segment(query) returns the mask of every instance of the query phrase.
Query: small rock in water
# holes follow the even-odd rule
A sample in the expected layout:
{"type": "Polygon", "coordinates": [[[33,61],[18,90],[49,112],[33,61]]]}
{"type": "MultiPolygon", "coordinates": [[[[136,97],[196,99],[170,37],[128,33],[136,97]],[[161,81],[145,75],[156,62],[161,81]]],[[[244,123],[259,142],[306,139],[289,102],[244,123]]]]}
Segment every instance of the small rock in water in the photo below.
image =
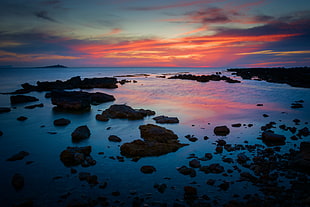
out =
{"type": "Polygon", "coordinates": [[[157,123],[179,123],[179,121],[177,117],[160,116],[159,116],[153,118],[156,122],[157,123]]]}
{"type": "Polygon", "coordinates": [[[199,160],[195,159],[191,160],[189,163],[190,167],[197,168],[199,168],[201,165],[199,160]]]}
{"type": "Polygon", "coordinates": [[[151,174],[156,171],[156,168],[152,166],[142,166],[140,169],[141,172],[147,174],[151,174]]]}
{"type": "Polygon", "coordinates": [[[110,135],[108,138],[109,141],[114,142],[121,142],[122,140],[122,139],[115,135],[110,135]]]}
{"type": "Polygon", "coordinates": [[[83,126],[81,126],[75,129],[73,133],[72,131],[72,135],[71,133],[72,139],[73,141],[77,141],[77,142],[84,139],[89,138],[91,133],[90,132],[89,128],[85,125],[83,126]]]}
{"type": "Polygon", "coordinates": [[[12,161],[21,160],[25,157],[29,155],[29,153],[25,151],[20,151],[19,153],[15,154],[6,160],[8,161],[12,161]]]}
{"type": "Polygon", "coordinates": [[[55,126],[65,126],[71,123],[71,121],[67,119],[63,118],[59,118],[61,119],[54,120],[54,122],[53,122],[55,126]]]}
{"type": "Polygon", "coordinates": [[[19,121],[24,121],[28,119],[28,118],[24,116],[21,116],[16,119],[19,121]]]}
{"type": "Polygon", "coordinates": [[[218,126],[214,128],[214,134],[218,136],[225,136],[229,134],[230,132],[229,128],[226,126],[218,126]]]}

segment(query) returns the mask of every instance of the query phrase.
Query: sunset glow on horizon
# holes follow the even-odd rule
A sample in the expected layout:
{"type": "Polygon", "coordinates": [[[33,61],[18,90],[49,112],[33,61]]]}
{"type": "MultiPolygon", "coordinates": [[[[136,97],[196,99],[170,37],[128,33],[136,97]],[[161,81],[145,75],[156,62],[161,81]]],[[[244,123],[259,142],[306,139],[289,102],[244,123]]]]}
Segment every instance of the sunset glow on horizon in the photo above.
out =
{"type": "Polygon", "coordinates": [[[204,0],[180,1],[174,0],[158,1],[124,0],[106,1],[94,0],[90,1],[30,0],[11,1],[5,0],[0,3],[2,9],[0,27],[0,66],[9,65],[20,67],[62,64],[71,67],[205,67],[277,67],[310,66],[310,2],[306,0],[289,1],[263,0],[253,0],[249,1],[241,0],[234,1],[226,0],[204,0]]]}

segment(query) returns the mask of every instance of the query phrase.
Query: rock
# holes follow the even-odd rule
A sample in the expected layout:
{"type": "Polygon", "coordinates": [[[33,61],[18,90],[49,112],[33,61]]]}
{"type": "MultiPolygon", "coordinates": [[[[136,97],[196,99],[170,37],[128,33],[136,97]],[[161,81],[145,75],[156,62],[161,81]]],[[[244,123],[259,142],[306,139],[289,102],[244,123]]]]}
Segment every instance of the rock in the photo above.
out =
{"type": "Polygon", "coordinates": [[[151,174],[156,171],[155,167],[147,165],[146,166],[142,166],[140,169],[141,172],[147,174],[151,174]]]}
{"type": "Polygon", "coordinates": [[[196,172],[195,169],[186,167],[187,166],[183,166],[179,168],[176,169],[182,174],[185,175],[189,175],[190,177],[194,177],[196,176],[196,172]]]}
{"type": "Polygon", "coordinates": [[[19,153],[15,154],[6,160],[9,161],[13,161],[20,160],[25,159],[23,158],[29,155],[29,153],[25,151],[20,151],[19,153]]]}
{"type": "Polygon", "coordinates": [[[71,121],[67,119],[63,118],[59,118],[61,119],[54,120],[54,122],[53,122],[55,126],[65,126],[71,123],[71,121]]]}
{"type": "Polygon", "coordinates": [[[14,190],[21,190],[24,186],[24,177],[20,174],[16,173],[12,178],[11,182],[13,187],[16,189],[14,190]]]}
{"type": "Polygon", "coordinates": [[[179,123],[179,121],[177,117],[160,116],[159,116],[153,118],[156,122],[157,123],[179,123]]]}
{"type": "Polygon", "coordinates": [[[198,137],[197,139],[194,135],[186,135],[185,138],[187,138],[189,141],[194,142],[198,141],[198,137]]]}
{"type": "Polygon", "coordinates": [[[189,200],[196,199],[197,197],[197,189],[195,187],[189,186],[184,186],[184,198],[185,200],[189,200]]]}
{"type": "Polygon", "coordinates": [[[165,184],[155,184],[154,187],[155,188],[159,191],[157,192],[164,193],[167,187],[167,185],[165,184]]]}
{"type": "Polygon", "coordinates": [[[241,123],[236,123],[238,124],[233,124],[230,126],[235,127],[241,127],[242,126],[241,123]]]}
{"type": "Polygon", "coordinates": [[[222,181],[224,182],[222,183],[217,187],[221,187],[219,188],[225,191],[228,190],[228,189],[230,185],[230,183],[226,181],[222,181]]]}
{"type": "Polygon", "coordinates": [[[223,146],[217,146],[215,150],[216,150],[217,153],[222,153],[223,151],[223,146]]]}
{"type": "Polygon", "coordinates": [[[270,116],[266,114],[263,114],[263,118],[264,117],[266,118],[270,116]]]}
{"type": "Polygon", "coordinates": [[[105,117],[112,118],[126,119],[135,120],[142,119],[150,114],[156,113],[153,111],[141,109],[136,109],[138,110],[131,108],[131,107],[124,104],[118,105],[115,104],[115,105],[110,106],[109,108],[103,111],[101,115],[105,117]]]}
{"type": "Polygon", "coordinates": [[[239,153],[237,156],[237,162],[241,164],[242,164],[248,161],[249,160],[251,160],[243,153],[239,153]]]}
{"type": "Polygon", "coordinates": [[[263,132],[262,135],[262,140],[267,143],[276,144],[282,144],[284,143],[286,139],[285,136],[277,134],[270,132],[263,132]]]}
{"type": "Polygon", "coordinates": [[[195,159],[194,159],[190,161],[189,164],[190,167],[197,168],[201,167],[201,164],[199,160],[195,159]]]}
{"type": "Polygon", "coordinates": [[[210,153],[205,153],[205,156],[204,156],[207,160],[211,160],[213,157],[214,156],[210,153]]]}
{"type": "Polygon", "coordinates": [[[115,135],[110,135],[108,138],[109,141],[114,142],[121,142],[122,140],[122,139],[115,135]]]}
{"type": "Polygon", "coordinates": [[[73,141],[76,142],[80,141],[84,139],[89,138],[91,133],[90,132],[89,128],[85,125],[84,126],[80,126],[73,131],[75,132],[72,132],[71,136],[73,141]]]}
{"type": "Polygon", "coordinates": [[[0,107],[0,113],[4,113],[12,111],[11,110],[11,108],[7,107],[0,107]]]}
{"type": "Polygon", "coordinates": [[[87,179],[91,174],[88,172],[80,172],[78,176],[80,178],[78,179],[82,181],[87,179]]]}
{"type": "Polygon", "coordinates": [[[19,121],[24,121],[28,119],[28,118],[24,116],[21,116],[16,119],[19,121]]]}
{"type": "Polygon", "coordinates": [[[87,146],[85,147],[67,147],[67,149],[61,152],[60,156],[60,160],[62,161],[65,166],[69,167],[76,166],[81,164],[81,165],[86,167],[92,165],[96,164],[96,161],[92,159],[92,158],[90,155],[92,149],[91,146],[87,146]]]}
{"type": "Polygon", "coordinates": [[[40,100],[35,97],[22,95],[14,95],[16,96],[11,96],[10,98],[11,104],[17,104],[21,103],[34,102],[40,100]]]}
{"type": "Polygon", "coordinates": [[[301,142],[300,145],[300,149],[293,158],[291,162],[290,163],[291,168],[296,169],[307,172],[309,175],[310,173],[310,142],[301,142]]]}
{"type": "Polygon", "coordinates": [[[209,181],[208,179],[206,183],[209,185],[214,185],[215,184],[215,180],[213,179],[209,179],[209,181]]]}
{"type": "Polygon", "coordinates": [[[43,103],[39,104],[38,104],[26,106],[23,108],[28,109],[33,109],[37,107],[41,108],[45,106],[44,105],[43,103]]]}
{"type": "Polygon", "coordinates": [[[105,122],[109,121],[109,118],[104,115],[98,114],[96,116],[96,120],[105,122]]]}
{"type": "Polygon", "coordinates": [[[222,146],[226,145],[226,141],[224,140],[217,140],[216,143],[217,141],[217,146],[222,146]]]}
{"type": "Polygon", "coordinates": [[[225,136],[229,134],[230,132],[229,128],[226,126],[218,126],[214,128],[214,131],[215,135],[220,136],[225,136]]]}
{"type": "Polygon", "coordinates": [[[3,132],[1,130],[0,132],[0,136],[3,136],[3,132]]]}
{"type": "Polygon", "coordinates": [[[166,143],[175,142],[178,138],[178,136],[172,131],[163,127],[151,124],[146,124],[148,125],[143,125],[139,126],[141,137],[146,141],[153,141],[162,143],[166,143]]]}
{"type": "Polygon", "coordinates": [[[167,78],[170,79],[176,79],[195,80],[199,82],[219,81],[222,80],[223,80],[229,83],[240,83],[240,81],[239,80],[235,80],[225,76],[215,75],[204,75],[198,76],[190,74],[180,74],[167,78]]]}
{"type": "Polygon", "coordinates": [[[66,110],[79,111],[85,111],[90,110],[91,104],[98,104],[106,102],[114,101],[115,100],[114,96],[103,93],[90,93],[79,91],[62,91],[56,90],[51,92],[51,100],[53,105],[56,105],[58,109],[66,110]]]}
{"type": "Polygon", "coordinates": [[[304,136],[305,137],[309,136],[310,132],[308,128],[309,127],[305,127],[303,128],[299,130],[298,129],[298,134],[297,134],[299,137],[304,136]]]}
{"type": "Polygon", "coordinates": [[[213,173],[218,174],[224,172],[224,167],[217,163],[213,164],[212,164],[208,166],[202,166],[200,167],[200,171],[202,171],[208,174],[209,173],[213,173]]]}

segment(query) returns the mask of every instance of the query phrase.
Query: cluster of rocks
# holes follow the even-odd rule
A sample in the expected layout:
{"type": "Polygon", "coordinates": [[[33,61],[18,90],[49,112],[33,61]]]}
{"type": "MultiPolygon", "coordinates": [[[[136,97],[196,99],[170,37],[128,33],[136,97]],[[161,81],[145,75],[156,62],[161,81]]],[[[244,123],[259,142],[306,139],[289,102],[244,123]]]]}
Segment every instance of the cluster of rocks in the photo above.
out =
{"type": "Polygon", "coordinates": [[[137,120],[142,119],[147,116],[155,115],[155,112],[151,110],[139,109],[134,109],[131,107],[124,104],[113,104],[115,105],[111,105],[108,109],[104,110],[101,114],[97,114],[96,117],[97,120],[102,121],[107,121],[110,119],[108,118],[117,119],[115,118],[122,119],[137,120]]]}
{"type": "Polygon", "coordinates": [[[310,68],[308,67],[294,67],[292,68],[256,68],[228,69],[228,71],[233,72],[234,72],[235,75],[240,76],[244,79],[248,79],[257,78],[260,80],[264,80],[268,82],[279,83],[285,83],[290,85],[294,87],[299,87],[310,88],[310,82],[309,84],[310,74],[310,68]]]}
{"type": "Polygon", "coordinates": [[[69,167],[74,166],[81,165],[84,167],[86,167],[91,166],[96,164],[96,161],[92,158],[90,154],[92,150],[92,147],[90,146],[86,146],[84,147],[67,147],[67,149],[61,152],[60,156],[60,160],[62,161],[65,166],[69,167]]]}
{"type": "Polygon", "coordinates": [[[144,140],[135,140],[129,143],[124,143],[120,148],[121,154],[127,157],[140,157],[153,156],[157,156],[177,151],[180,148],[188,144],[183,144],[179,143],[177,135],[172,131],[163,127],[151,124],[143,125],[139,126],[141,136],[144,140]]]}
{"type": "Polygon", "coordinates": [[[91,93],[80,91],[69,91],[55,90],[51,92],[51,98],[52,104],[57,106],[57,109],[66,110],[77,111],[81,111],[90,110],[91,106],[92,105],[96,105],[102,103],[113,101],[115,100],[114,96],[103,93],[91,93]]]}
{"type": "Polygon", "coordinates": [[[37,97],[22,95],[13,95],[15,96],[10,96],[10,100],[11,104],[17,104],[21,103],[34,102],[40,100],[36,98],[37,97]]]}
{"type": "Polygon", "coordinates": [[[229,83],[240,83],[240,81],[239,80],[235,80],[225,76],[215,75],[201,75],[201,76],[189,74],[180,74],[167,78],[170,79],[178,79],[191,80],[195,80],[199,82],[219,81],[221,81],[222,80],[229,83]]]}
{"type": "Polygon", "coordinates": [[[22,84],[22,89],[17,90],[14,92],[15,94],[28,93],[34,91],[50,91],[55,90],[74,89],[78,88],[82,89],[103,88],[117,88],[117,79],[115,78],[110,77],[96,78],[86,78],[82,80],[79,75],[75,77],[73,77],[68,80],[64,81],[58,80],[50,82],[46,81],[42,82],[38,81],[36,85],[32,85],[28,83],[26,83],[22,84]]]}

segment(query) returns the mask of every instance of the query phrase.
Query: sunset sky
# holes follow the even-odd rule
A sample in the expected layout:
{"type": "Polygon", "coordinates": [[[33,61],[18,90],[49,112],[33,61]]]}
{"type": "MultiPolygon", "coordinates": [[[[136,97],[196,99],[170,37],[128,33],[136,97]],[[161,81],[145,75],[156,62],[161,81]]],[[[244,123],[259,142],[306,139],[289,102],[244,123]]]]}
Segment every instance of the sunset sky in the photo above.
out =
{"type": "Polygon", "coordinates": [[[58,64],[74,67],[111,67],[132,67],[136,66],[163,67],[247,67],[310,66],[310,0],[157,0],[64,0],[0,0],[0,66],[9,65],[20,67],[25,66],[40,66],[58,64]]]}

